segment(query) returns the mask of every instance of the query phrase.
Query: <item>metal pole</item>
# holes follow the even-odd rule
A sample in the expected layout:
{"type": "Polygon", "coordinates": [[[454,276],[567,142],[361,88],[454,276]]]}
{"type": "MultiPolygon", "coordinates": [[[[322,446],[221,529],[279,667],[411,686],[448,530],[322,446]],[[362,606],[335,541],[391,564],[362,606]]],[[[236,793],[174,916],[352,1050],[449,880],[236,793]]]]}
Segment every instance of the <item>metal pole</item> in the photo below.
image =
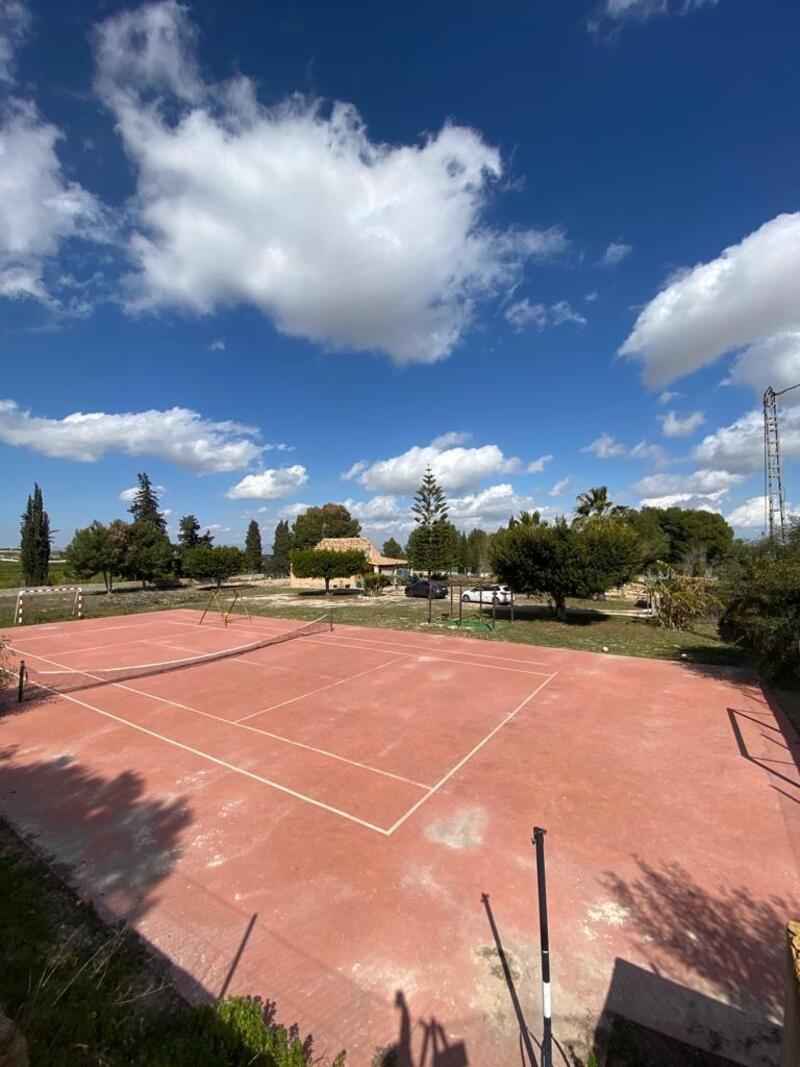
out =
{"type": "Polygon", "coordinates": [[[463,584],[459,583],[459,628],[462,624],[463,608],[463,584]]]}
{"type": "Polygon", "coordinates": [[[514,620],[514,593],[512,589],[511,593],[510,610],[510,620],[513,626],[514,620]]]}
{"type": "Polygon", "coordinates": [[[21,659],[19,668],[18,687],[18,703],[23,702],[24,692],[24,685],[26,672],[25,661],[21,659]]]}
{"type": "Polygon", "coordinates": [[[543,1026],[542,1049],[542,1067],[552,1067],[552,1020],[550,974],[549,943],[544,846],[544,838],[546,830],[540,827],[534,827],[532,840],[536,853],[541,955],[543,1026]]]}

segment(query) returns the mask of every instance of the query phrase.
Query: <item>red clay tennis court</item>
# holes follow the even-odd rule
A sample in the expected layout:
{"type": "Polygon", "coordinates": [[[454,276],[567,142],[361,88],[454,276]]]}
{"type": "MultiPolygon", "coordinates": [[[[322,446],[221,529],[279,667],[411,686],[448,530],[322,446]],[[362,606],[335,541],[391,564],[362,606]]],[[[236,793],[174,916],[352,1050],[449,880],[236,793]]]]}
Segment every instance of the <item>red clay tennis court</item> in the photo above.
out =
{"type": "Polygon", "coordinates": [[[622,1010],[656,1030],[713,1044],[740,1063],[774,1063],[782,990],[782,923],[797,912],[799,782],[795,734],[759,686],[742,672],[436,635],[317,624],[262,618],[198,627],[199,612],[175,611],[19,628],[6,635],[29,669],[26,699],[1,722],[3,813],[67,869],[80,893],[131,924],[174,964],[185,987],[209,993],[256,993],[277,999],[280,1017],[314,1033],[320,1054],[347,1047],[349,1065],[370,1064],[375,1047],[397,1042],[402,1065],[525,1063],[539,1030],[533,823],[548,826],[555,1033],[563,1044],[590,1036],[603,1010],[622,1010]]]}

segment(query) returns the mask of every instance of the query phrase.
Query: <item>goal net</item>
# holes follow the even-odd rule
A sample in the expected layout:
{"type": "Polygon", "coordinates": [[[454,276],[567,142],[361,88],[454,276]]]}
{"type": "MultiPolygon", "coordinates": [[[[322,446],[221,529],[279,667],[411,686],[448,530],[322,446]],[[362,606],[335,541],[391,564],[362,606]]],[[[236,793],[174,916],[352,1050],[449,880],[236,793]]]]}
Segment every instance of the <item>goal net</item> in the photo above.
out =
{"type": "Polygon", "coordinates": [[[52,586],[20,589],[17,595],[14,614],[14,625],[20,625],[45,622],[68,618],[84,618],[84,596],[81,586],[52,586]]]}

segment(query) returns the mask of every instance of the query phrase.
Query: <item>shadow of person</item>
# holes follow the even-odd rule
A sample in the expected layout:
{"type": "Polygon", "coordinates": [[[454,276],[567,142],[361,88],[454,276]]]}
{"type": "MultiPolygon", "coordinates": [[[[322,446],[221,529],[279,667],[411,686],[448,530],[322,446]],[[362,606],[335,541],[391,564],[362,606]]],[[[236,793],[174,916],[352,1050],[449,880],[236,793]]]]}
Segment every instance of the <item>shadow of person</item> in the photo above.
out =
{"type": "Polygon", "coordinates": [[[375,1067],[468,1067],[469,1063],[464,1042],[460,1040],[451,1043],[441,1023],[432,1015],[429,1020],[420,1019],[415,1025],[422,1030],[422,1040],[418,1057],[413,1050],[414,1026],[403,990],[397,990],[394,1003],[400,1012],[399,1034],[396,1043],[384,1050],[375,1063],[375,1067]]]}

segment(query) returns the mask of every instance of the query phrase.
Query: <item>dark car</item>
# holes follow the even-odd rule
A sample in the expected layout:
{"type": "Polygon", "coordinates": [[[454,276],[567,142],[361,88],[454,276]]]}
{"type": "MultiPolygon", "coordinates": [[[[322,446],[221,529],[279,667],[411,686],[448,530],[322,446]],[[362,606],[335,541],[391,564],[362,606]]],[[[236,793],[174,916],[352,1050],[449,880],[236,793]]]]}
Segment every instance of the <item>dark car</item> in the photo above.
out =
{"type": "MultiPolygon", "coordinates": [[[[427,579],[413,578],[406,584],[405,591],[406,597],[412,597],[429,598],[429,583],[427,579]]],[[[444,599],[447,595],[447,588],[434,582],[430,582],[430,599],[444,599]]]]}

